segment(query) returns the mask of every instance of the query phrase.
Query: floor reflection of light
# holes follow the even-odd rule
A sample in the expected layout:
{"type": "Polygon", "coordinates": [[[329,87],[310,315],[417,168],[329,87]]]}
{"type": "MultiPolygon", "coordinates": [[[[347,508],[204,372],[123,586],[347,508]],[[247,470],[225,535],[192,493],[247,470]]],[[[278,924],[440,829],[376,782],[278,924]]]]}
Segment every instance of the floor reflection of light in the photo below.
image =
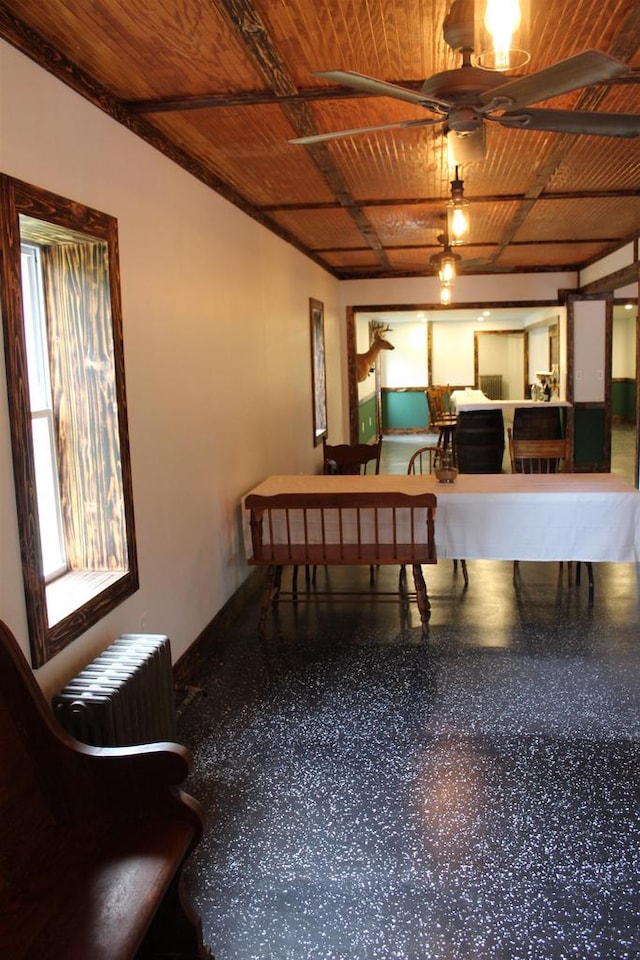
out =
{"type": "Polygon", "coordinates": [[[434,856],[454,859],[459,862],[470,851],[476,856],[483,841],[482,825],[487,808],[489,788],[495,778],[492,761],[477,744],[469,741],[443,738],[432,746],[423,756],[423,764],[416,785],[416,796],[420,823],[424,832],[423,838],[434,856]]]}

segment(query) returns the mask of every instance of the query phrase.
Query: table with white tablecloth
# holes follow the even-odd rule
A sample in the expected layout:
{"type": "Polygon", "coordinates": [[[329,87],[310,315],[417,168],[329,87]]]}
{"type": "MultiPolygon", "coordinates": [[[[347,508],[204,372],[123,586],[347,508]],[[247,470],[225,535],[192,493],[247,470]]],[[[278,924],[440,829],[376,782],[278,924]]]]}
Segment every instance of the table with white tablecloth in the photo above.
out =
{"type": "MultiPolygon", "coordinates": [[[[498,474],[483,475],[461,474],[453,484],[440,484],[434,476],[381,475],[361,476],[273,476],[250,492],[265,495],[318,492],[357,493],[388,491],[413,495],[427,490],[436,494],[435,536],[438,558],[553,561],[636,562],[640,559],[640,494],[633,486],[614,474],[560,474],[544,475],[498,474]]],[[[249,547],[248,525],[244,525],[249,547]]]]}

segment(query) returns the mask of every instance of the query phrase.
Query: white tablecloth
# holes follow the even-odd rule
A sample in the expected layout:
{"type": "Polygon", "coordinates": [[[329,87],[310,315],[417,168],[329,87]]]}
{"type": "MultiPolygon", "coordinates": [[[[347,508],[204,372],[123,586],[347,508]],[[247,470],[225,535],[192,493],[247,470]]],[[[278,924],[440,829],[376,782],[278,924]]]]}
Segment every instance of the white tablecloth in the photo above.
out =
{"type": "MultiPolygon", "coordinates": [[[[439,559],[562,560],[633,562],[640,560],[640,492],[614,474],[567,474],[536,476],[516,474],[487,475],[459,475],[453,485],[440,484],[433,476],[380,475],[347,477],[341,476],[272,476],[249,492],[265,495],[280,493],[393,491],[408,494],[430,491],[437,495],[435,534],[439,559]]],[[[245,538],[250,552],[249,524],[245,521],[245,538]]]]}
{"type": "Polygon", "coordinates": [[[483,391],[468,387],[463,389],[452,391],[450,399],[454,410],[458,410],[461,404],[478,403],[482,404],[491,402],[483,391]]]}

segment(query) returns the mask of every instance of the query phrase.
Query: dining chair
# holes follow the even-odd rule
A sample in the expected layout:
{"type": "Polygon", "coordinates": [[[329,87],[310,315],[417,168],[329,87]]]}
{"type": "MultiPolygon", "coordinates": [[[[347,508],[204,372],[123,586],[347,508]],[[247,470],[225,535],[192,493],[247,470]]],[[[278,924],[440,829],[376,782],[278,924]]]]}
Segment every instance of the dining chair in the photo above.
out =
{"type": "MultiPolygon", "coordinates": [[[[414,452],[409,461],[407,471],[409,475],[432,473],[434,448],[429,446],[423,446],[414,452]],[[430,468],[425,471],[425,467],[430,468]]],[[[460,562],[465,585],[468,585],[468,574],[466,562],[463,558],[460,562]]],[[[454,572],[457,572],[458,559],[453,559],[454,572]]],[[[406,576],[406,571],[401,567],[400,575],[401,579],[406,576]]]]}
{"type": "Polygon", "coordinates": [[[457,459],[456,454],[455,431],[457,422],[457,418],[452,409],[451,400],[451,391],[449,386],[436,385],[427,388],[425,392],[429,409],[429,428],[438,432],[438,438],[434,460],[434,466],[443,461],[445,453],[450,453],[454,466],[457,459]]]}
{"type": "Polygon", "coordinates": [[[546,403],[538,403],[525,407],[515,407],[512,431],[514,439],[560,439],[563,435],[562,408],[558,405],[546,403]]]}
{"type": "MultiPolygon", "coordinates": [[[[375,443],[344,444],[330,445],[323,437],[323,475],[358,475],[370,473],[379,474],[383,439],[380,435],[375,443]]],[[[292,593],[295,597],[297,591],[298,567],[294,565],[292,573],[292,593]]],[[[315,583],[316,573],[316,566],[311,572],[308,565],[305,569],[305,579],[307,583],[311,582],[315,583]]],[[[370,581],[374,582],[374,566],[370,570],[370,581]]]]}
{"type": "Polygon", "coordinates": [[[323,438],[323,473],[330,475],[356,475],[371,472],[379,475],[380,469],[380,461],[382,449],[382,439],[380,435],[375,443],[342,444],[330,445],[323,438]]]}
{"type": "MultiPolygon", "coordinates": [[[[566,437],[532,439],[534,438],[519,439],[514,437],[512,427],[507,432],[512,473],[538,474],[572,473],[572,460],[570,439],[566,437]]],[[[589,590],[589,602],[593,603],[594,593],[594,583],[593,566],[591,562],[585,561],[587,570],[589,590]]],[[[519,575],[519,561],[515,560],[513,568],[514,583],[519,575]]],[[[580,584],[581,561],[577,561],[576,570],[576,584],[580,584]]],[[[568,565],[570,582],[572,568],[571,561],[568,565]]],[[[559,567],[562,569],[562,560],[559,567]]]]}

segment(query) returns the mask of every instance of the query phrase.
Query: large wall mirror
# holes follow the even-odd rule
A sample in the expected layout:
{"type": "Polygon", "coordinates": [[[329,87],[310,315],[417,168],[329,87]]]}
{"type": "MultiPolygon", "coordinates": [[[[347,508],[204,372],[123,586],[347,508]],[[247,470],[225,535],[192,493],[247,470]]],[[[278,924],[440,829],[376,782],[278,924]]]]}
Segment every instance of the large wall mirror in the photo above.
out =
{"type": "Polygon", "coordinates": [[[537,371],[549,371],[553,355],[562,369],[566,335],[565,310],[555,301],[464,304],[443,308],[439,305],[407,305],[355,306],[347,308],[347,330],[351,442],[366,442],[376,432],[376,408],[382,411],[380,419],[383,432],[418,432],[427,426],[428,412],[424,391],[428,385],[441,384],[457,389],[472,387],[482,389],[491,399],[516,400],[530,396],[537,371]],[[357,372],[358,359],[367,347],[373,323],[386,329],[385,337],[395,346],[393,352],[383,352],[377,359],[375,373],[359,383],[357,372]]]}
{"type": "Polygon", "coordinates": [[[1,174],[0,179],[0,261],[1,299],[17,512],[30,643],[33,667],[41,666],[138,588],[138,577],[128,436],[116,220],[112,217],[1,174]]]}
{"type": "MultiPolygon", "coordinates": [[[[528,346],[529,336],[526,330],[517,330],[474,331],[474,382],[490,399],[501,400],[522,400],[529,396],[529,357],[528,346]]],[[[548,360],[543,369],[548,370],[548,360]]]]}

